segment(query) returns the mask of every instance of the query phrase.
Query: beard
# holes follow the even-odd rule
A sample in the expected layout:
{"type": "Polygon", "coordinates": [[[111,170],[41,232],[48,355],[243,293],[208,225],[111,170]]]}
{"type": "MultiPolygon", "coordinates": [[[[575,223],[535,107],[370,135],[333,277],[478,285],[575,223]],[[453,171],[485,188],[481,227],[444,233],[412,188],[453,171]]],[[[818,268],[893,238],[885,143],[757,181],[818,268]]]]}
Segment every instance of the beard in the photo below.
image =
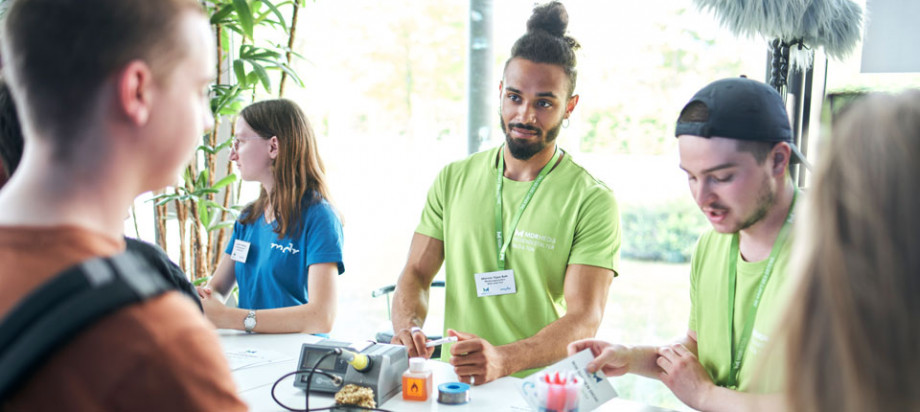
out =
{"type": "Polygon", "coordinates": [[[505,140],[511,154],[515,159],[522,160],[528,160],[554,142],[560,131],[564,119],[562,119],[553,127],[546,131],[533,126],[517,123],[505,124],[499,112],[499,117],[502,129],[505,135],[505,140]],[[517,128],[536,132],[536,137],[535,141],[529,141],[525,139],[512,138],[510,135],[510,128],[517,128]]]}
{"type": "Polygon", "coordinates": [[[767,214],[769,210],[775,203],[775,193],[770,187],[768,181],[769,177],[765,176],[758,193],[757,208],[747,218],[743,220],[735,232],[747,229],[762,220],[767,214]]]}

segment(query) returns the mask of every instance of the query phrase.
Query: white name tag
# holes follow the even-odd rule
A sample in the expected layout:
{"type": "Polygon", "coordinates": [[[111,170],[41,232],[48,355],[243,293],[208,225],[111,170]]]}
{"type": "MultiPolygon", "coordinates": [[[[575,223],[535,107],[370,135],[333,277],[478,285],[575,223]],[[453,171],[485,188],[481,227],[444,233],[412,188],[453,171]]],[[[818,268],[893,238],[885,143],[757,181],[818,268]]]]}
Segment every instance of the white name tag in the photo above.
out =
{"type": "Polygon", "coordinates": [[[239,240],[235,240],[235,241],[231,255],[231,259],[236,262],[245,263],[247,259],[250,246],[250,242],[239,240]]]}
{"type": "Polygon", "coordinates": [[[516,293],[516,288],[513,269],[508,270],[482,273],[475,274],[475,281],[477,289],[477,293],[479,297],[502,295],[516,293]]]}

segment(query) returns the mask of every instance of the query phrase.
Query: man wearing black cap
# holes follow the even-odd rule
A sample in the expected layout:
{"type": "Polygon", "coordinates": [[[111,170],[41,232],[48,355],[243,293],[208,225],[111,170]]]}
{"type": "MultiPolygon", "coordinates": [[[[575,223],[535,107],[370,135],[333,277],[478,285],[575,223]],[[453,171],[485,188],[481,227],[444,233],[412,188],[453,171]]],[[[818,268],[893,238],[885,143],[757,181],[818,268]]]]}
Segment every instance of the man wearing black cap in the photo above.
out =
{"type": "Polygon", "coordinates": [[[780,401],[778,396],[754,395],[780,392],[779,371],[769,370],[761,360],[782,311],[786,269],[791,249],[790,232],[797,191],[787,171],[791,156],[798,153],[792,143],[791,129],[782,99],[777,92],[765,84],[744,78],[731,78],[713,82],[699,91],[681,111],[675,134],[679,139],[680,167],[687,173],[691,194],[714,228],[701,236],[691,261],[691,313],[687,335],[674,344],[662,346],[623,346],[595,340],[576,341],[569,346],[569,353],[591,348],[597,358],[588,366],[589,371],[601,369],[610,377],[630,372],[661,380],[687,405],[700,410],[731,410],[780,401]]]}

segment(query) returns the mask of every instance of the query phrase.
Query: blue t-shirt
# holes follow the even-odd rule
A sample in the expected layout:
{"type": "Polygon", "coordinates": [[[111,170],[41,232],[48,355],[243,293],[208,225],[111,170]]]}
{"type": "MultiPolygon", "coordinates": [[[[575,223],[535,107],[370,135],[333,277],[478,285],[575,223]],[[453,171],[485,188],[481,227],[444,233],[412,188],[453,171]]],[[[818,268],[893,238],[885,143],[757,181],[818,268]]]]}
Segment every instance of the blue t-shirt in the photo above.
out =
{"type": "Polygon", "coordinates": [[[280,308],[308,304],[308,268],[311,264],[337,262],[339,275],[344,272],[342,253],[343,245],[343,234],[341,222],[329,202],[322,200],[305,207],[301,220],[302,224],[300,232],[279,238],[274,231],[275,223],[266,223],[264,217],[250,224],[235,223],[232,235],[225,252],[230,255],[237,240],[249,242],[250,246],[245,263],[234,262],[234,270],[239,289],[239,307],[254,310],[280,308]]]}

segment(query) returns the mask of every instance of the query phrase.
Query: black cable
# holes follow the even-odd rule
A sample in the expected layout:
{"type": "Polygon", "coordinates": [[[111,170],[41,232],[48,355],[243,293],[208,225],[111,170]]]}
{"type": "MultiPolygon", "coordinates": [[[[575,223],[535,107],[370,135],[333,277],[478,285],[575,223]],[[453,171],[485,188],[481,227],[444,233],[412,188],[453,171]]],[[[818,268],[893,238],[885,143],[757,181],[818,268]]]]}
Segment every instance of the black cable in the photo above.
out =
{"type": "MultiPolygon", "coordinates": [[[[296,371],[287,373],[280,377],[273,385],[271,389],[271,395],[274,401],[280,406],[290,411],[297,412],[308,412],[332,410],[342,405],[335,405],[323,408],[311,409],[309,407],[310,388],[312,381],[313,373],[319,373],[334,380],[340,380],[341,378],[318,368],[319,364],[330,355],[342,353],[340,349],[337,348],[324,354],[309,370],[305,395],[305,409],[301,410],[292,408],[282,403],[275,395],[275,389],[280,382],[289,376],[295,375],[301,373],[305,373],[308,369],[300,369],[296,371]]],[[[393,412],[385,409],[375,408],[370,408],[353,405],[349,405],[350,408],[357,408],[363,410],[387,412],[393,412]]]]}
{"type": "MultiPolygon", "coordinates": [[[[279,378],[273,385],[271,391],[271,395],[274,401],[280,406],[290,411],[297,412],[331,411],[336,408],[345,405],[334,405],[326,407],[313,409],[308,408],[304,410],[296,409],[290,407],[282,403],[275,395],[275,389],[281,381],[290,376],[300,373],[306,373],[308,369],[303,369],[288,373],[287,373],[279,378]]],[[[354,408],[371,411],[392,412],[390,410],[378,408],[370,408],[354,405],[347,405],[348,408],[354,408]]],[[[320,369],[312,369],[316,372],[333,379],[340,378],[337,376],[329,373],[320,369]]],[[[309,399],[309,392],[305,392],[305,396],[309,399]]]]}
{"type": "Polygon", "coordinates": [[[337,355],[341,353],[340,349],[336,348],[327,352],[317,360],[311,369],[308,375],[305,396],[305,412],[310,412],[309,404],[310,390],[312,382],[312,378],[317,369],[322,362],[324,360],[331,355],[337,355]]]}
{"type": "MultiPolygon", "coordinates": [[[[275,395],[275,390],[277,386],[281,381],[290,376],[302,373],[307,373],[308,369],[301,369],[296,371],[285,374],[278,379],[273,385],[271,391],[271,395],[274,401],[280,406],[290,411],[299,412],[303,412],[306,410],[295,409],[288,406],[282,403],[275,395]]],[[[315,370],[319,373],[332,379],[341,379],[337,376],[322,370],[315,370]]]]}

